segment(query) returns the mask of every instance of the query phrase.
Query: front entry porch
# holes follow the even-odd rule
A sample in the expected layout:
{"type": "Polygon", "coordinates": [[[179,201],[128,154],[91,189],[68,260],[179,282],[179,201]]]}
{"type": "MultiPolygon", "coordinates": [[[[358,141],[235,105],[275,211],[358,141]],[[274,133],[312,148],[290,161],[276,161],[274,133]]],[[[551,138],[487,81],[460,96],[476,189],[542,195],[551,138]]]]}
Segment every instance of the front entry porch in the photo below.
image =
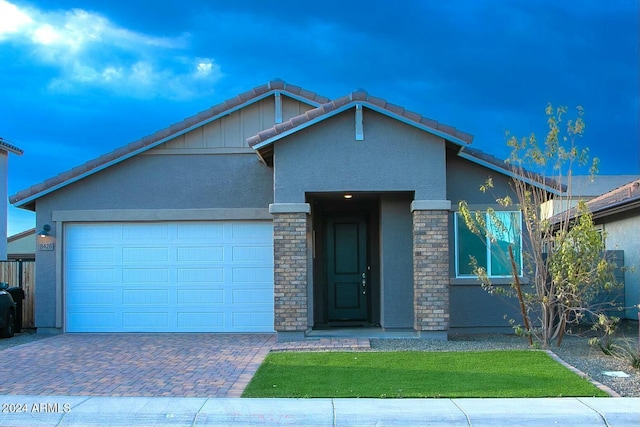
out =
{"type": "Polygon", "coordinates": [[[357,336],[390,336],[396,332],[410,336],[446,339],[449,319],[449,252],[448,248],[450,205],[447,201],[415,201],[411,192],[379,193],[333,193],[307,193],[306,203],[276,204],[269,206],[274,219],[274,327],[281,340],[311,336],[357,336]]]}

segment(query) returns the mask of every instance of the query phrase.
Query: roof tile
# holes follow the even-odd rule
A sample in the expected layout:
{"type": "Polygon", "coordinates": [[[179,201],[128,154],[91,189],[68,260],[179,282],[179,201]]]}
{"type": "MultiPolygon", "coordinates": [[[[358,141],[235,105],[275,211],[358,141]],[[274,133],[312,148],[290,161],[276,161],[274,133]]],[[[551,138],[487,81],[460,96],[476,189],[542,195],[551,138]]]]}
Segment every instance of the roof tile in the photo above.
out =
{"type": "Polygon", "coordinates": [[[359,101],[361,100],[366,101],[368,95],[366,91],[362,90],[357,90],[359,91],[356,91],[351,94],[351,100],[355,101],[359,101]]]}
{"type": "Polygon", "coordinates": [[[438,121],[437,121],[433,119],[422,116],[420,119],[419,123],[432,128],[437,129],[438,127],[438,121]]]}
{"type": "Polygon", "coordinates": [[[301,87],[293,85],[288,84],[282,89],[286,89],[288,91],[297,95],[299,95],[302,89],[301,87]]]}
{"type": "Polygon", "coordinates": [[[387,102],[386,107],[386,109],[394,113],[399,115],[403,115],[405,109],[403,107],[393,104],[387,102]]]}
{"type": "Polygon", "coordinates": [[[405,110],[403,114],[404,117],[410,120],[420,123],[421,115],[412,111],[405,110]]]}
{"type": "Polygon", "coordinates": [[[266,85],[272,90],[281,90],[285,88],[285,83],[283,80],[279,79],[275,79],[271,81],[266,85]]]}
{"type": "Polygon", "coordinates": [[[367,101],[372,104],[382,108],[386,108],[387,101],[381,98],[380,98],[373,96],[368,96],[367,101]]]}
{"type": "Polygon", "coordinates": [[[456,130],[455,127],[441,123],[438,122],[437,127],[437,129],[442,131],[448,134],[454,135],[456,134],[456,130]]]}
{"type": "MultiPolygon", "coordinates": [[[[312,120],[317,117],[322,115],[324,113],[323,112],[322,108],[316,108],[303,113],[307,118],[308,119],[300,123],[303,123],[307,121],[312,120]]],[[[327,104],[322,104],[325,105],[327,104]]]]}

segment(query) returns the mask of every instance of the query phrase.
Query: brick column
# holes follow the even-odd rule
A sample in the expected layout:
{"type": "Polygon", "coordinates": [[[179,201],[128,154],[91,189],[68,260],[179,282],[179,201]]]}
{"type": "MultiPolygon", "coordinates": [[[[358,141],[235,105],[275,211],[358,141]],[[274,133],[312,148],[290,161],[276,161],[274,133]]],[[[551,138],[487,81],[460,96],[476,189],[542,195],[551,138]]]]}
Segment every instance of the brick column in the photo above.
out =
{"type": "MultiPolygon", "coordinates": [[[[412,207],[413,211],[413,258],[414,280],[414,329],[419,332],[446,332],[449,327],[449,235],[448,231],[449,219],[449,211],[440,209],[421,210],[412,207]]],[[[431,203],[429,207],[439,207],[442,205],[431,203]]]]}
{"type": "Polygon", "coordinates": [[[273,216],[274,262],[274,329],[280,333],[304,333],[307,328],[308,299],[307,290],[308,272],[307,249],[307,214],[303,212],[278,212],[272,211],[273,216]]]}

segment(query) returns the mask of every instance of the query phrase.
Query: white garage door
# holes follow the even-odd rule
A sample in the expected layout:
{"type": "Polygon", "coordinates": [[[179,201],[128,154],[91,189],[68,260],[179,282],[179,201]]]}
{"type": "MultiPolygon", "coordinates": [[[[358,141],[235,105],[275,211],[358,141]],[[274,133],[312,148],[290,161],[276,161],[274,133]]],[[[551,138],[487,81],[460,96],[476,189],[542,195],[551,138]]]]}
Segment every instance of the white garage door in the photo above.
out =
{"type": "Polygon", "coordinates": [[[99,223],[65,225],[64,277],[65,297],[65,326],[67,332],[273,332],[273,260],[272,223],[264,221],[215,221],[209,222],[99,223]]]}

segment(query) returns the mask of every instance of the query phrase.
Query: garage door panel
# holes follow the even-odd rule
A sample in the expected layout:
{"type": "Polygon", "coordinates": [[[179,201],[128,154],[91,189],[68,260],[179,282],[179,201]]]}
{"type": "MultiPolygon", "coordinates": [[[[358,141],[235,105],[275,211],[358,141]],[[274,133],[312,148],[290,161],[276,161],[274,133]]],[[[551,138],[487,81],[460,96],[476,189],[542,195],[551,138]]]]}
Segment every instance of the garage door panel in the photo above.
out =
{"type": "Polygon", "coordinates": [[[219,221],[204,223],[151,223],[73,224],[65,225],[65,268],[64,272],[66,331],[74,332],[273,332],[273,267],[272,226],[270,222],[219,221]]]}
{"type": "Polygon", "coordinates": [[[115,270],[112,268],[88,268],[84,269],[80,268],[71,268],[66,270],[66,285],[74,288],[79,285],[90,285],[113,284],[116,278],[115,270]]]}
{"type": "Polygon", "coordinates": [[[137,223],[133,224],[121,224],[121,232],[122,240],[127,241],[138,241],[142,242],[159,241],[167,241],[169,237],[169,223],[137,223]]]}
{"type": "Polygon", "coordinates": [[[254,288],[250,289],[236,289],[232,290],[232,302],[234,305],[251,304],[263,304],[271,298],[273,294],[271,290],[267,289],[257,289],[254,288]]]}
{"type": "Polygon", "coordinates": [[[179,268],[177,271],[177,281],[179,285],[186,283],[224,283],[224,274],[222,268],[179,268]]]}
{"type": "Polygon", "coordinates": [[[268,318],[268,314],[257,312],[239,312],[237,311],[232,314],[232,327],[236,329],[236,330],[247,331],[253,330],[259,328],[263,328],[265,324],[272,323],[272,318],[268,318]]]}
{"type": "Polygon", "coordinates": [[[74,309],[78,307],[93,305],[110,306],[116,303],[115,291],[112,289],[88,289],[75,292],[67,298],[67,304],[70,309],[74,309]]]}
{"type": "Polygon", "coordinates": [[[122,328],[137,332],[140,331],[164,331],[169,329],[169,312],[160,312],[156,311],[148,312],[134,311],[136,312],[122,312],[122,328]]]}
{"type": "Polygon", "coordinates": [[[142,285],[146,284],[169,283],[169,268],[127,268],[122,270],[122,284],[138,284],[142,285]]]}
{"type": "Polygon", "coordinates": [[[242,240],[249,240],[251,241],[272,239],[272,228],[270,223],[255,223],[251,224],[241,223],[231,223],[231,235],[233,239],[242,240]]]}
{"type": "Polygon", "coordinates": [[[232,260],[235,262],[256,262],[265,263],[269,264],[273,255],[273,250],[271,246],[233,246],[232,253],[232,260]]]}
{"type": "Polygon", "coordinates": [[[67,321],[75,325],[83,325],[79,329],[73,332],[110,332],[113,324],[116,317],[114,312],[107,312],[96,311],[92,312],[87,312],[67,313],[67,321]]]}
{"type": "Polygon", "coordinates": [[[191,304],[221,305],[224,304],[224,291],[219,289],[180,289],[177,293],[177,303],[182,305],[191,304]]]}
{"type": "Polygon", "coordinates": [[[237,284],[246,283],[269,283],[269,281],[272,281],[273,270],[268,267],[242,267],[240,268],[232,268],[232,274],[233,282],[237,284]]]}
{"type": "Polygon", "coordinates": [[[205,241],[209,242],[216,241],[220,242],[224,240],[224,232],[226,224],[222,222],[215,223],[183,223],[177,224],[176,233],[176,237],[178,241],[205,241]]]}
{"type": "Polygon", "coordinates": [[[90,263],[97,264],[108,264],[113,263],[116,259],[113,247],[84,247],[84,248],[75,250],[68,252],[69,258],[75,262],[73,263],[82,264],[90,263]]]}
{"type": "Polygon", "coordinates": [[[222,246],[204,247],[177,247],[177,253],[176,260],[179,262],[189,262],[196,263],[205,262],[209,263],[220,262],[224,261],[224,249],[222,246]]]}
{"type": "Polygon", "coordinates": [[[122,305],[134,305],[139,306],[148,305],[152,306],[165,305],[169,305],[169,291],[165,289],[160,290],[158,289],[124,289],[122,292],[122,305]]]}
{"type": "Polygon", "coordinates": [[[209,331],[219,329],[224,329],[225,325],[224,320],[224,312],[177,312],[177,328],[184,330],[188,330],[196,332],[205,331],[209,331]]]}
{"type": "Polygon", "coordinates": [[[169,262],[169,247],[128,247],[122,249],[122,263],[155,262],[169,262]]]}

